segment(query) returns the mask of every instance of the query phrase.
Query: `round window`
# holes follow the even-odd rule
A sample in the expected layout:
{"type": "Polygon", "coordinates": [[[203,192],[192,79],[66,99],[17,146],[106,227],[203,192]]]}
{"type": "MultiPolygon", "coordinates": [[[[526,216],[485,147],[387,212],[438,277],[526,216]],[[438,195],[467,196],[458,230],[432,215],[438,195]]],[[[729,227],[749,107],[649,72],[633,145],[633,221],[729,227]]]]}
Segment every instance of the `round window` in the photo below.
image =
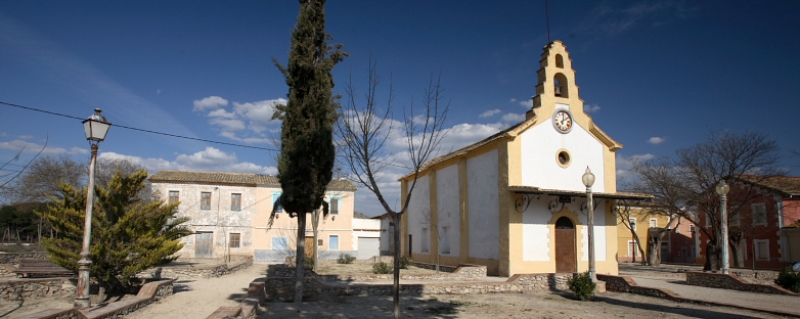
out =
{"type": "Polygon", "coordinates": [[[571,161],[571,157],[568,151],[567,151],[563,149],[557,152],[557,157],[556,157],[558,165],[562,167],[567,167],[570,165],[571,161]]]}

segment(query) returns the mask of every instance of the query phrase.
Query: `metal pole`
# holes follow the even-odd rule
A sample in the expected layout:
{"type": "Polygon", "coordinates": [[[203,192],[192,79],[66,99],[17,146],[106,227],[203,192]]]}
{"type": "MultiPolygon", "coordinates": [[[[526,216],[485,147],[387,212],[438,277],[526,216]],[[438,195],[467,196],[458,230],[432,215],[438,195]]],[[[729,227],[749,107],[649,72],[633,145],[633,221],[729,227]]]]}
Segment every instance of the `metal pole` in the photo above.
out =
{"type": "Polygon", "coordinates": [[[98,148],[97,144],[91,144],[92,151],[89,172],[89,179],[87,195],[83,244],[81,254],[81,258],[78,262],[79,268],[79,275],[75,301],[74,306],[79,309],[84,309],[90,307],[91,303],[89,295],[90,281],[90,267],[92,263],[90,259],[90,247],[91,229],[94,195],[94,181],[95,165],[98,148]]]}
{"type": "Polygon", "coordinates": [[[727,195],[722,193],[721,198],[721,221],[722,243],[722,274],[729,274],[728,246],[728,230],[727,205],[727,195]]]}
{"type": "Polygon", "coordinates": [[[588,241],[589,273],[593,283],[597,281],[596,276],[595,256],[594,233],[594,221],[593,198],[592,193],[591,186],[587,187],[588,207],[588,241]]]}

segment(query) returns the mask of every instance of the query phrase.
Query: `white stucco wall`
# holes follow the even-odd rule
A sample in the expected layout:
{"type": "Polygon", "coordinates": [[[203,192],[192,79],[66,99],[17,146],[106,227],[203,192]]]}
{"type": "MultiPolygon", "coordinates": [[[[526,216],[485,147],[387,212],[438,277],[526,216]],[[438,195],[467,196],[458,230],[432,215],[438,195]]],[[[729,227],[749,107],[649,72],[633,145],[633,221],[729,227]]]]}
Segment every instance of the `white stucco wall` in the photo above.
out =
{"type": "MultiPolygon", "coordinates": [[[[584,191],[585,187],[580,179],[588,165],[596,177],[593,190],[599,192],[604,192],[604,173],[603,144],[582,127],[576,123],[568,134],[561,134],[553,127],[551,114],[543,114],[546,120],[522,133],[521,139],[522,175],[522,185],[531,186],[549,189],[584,191]],[[572,162],[565,168],[558,165],[556,157],[560,149],[568,150],[572,162]]],[[[563,108],[567,105],[558,105],[563,108]]]]}
{"type": "MultiPolygon", "coordinates": [[[[430,184],[428,176],[423,176],[417,180],[415,187],[412,191],[412,195],[408,207],[408,234],[412,235],[412,253],[422,253],[422,227],[429,228],[428,223],[430,219],[426,219],[425,215],[429,216],[430,212],[430,184]]],[[[430,247],[430,241],[428,238],[428,247],[430,247]]]]}
{"type": "Polygon", "coordinates": [[[469,204],[469,257],[499,260],[499,225],[498,152],[493,150],[467,160],[467,165],[469,204]]]}
{"type": "Polygon", "coordinates": [[[543,198],[533,201],[523,215],[523,261],[550,261],[549,255],[550,251],[549,245],[550,239],[550,231],[548,224],[553,215],[548,208],[548,203],[549,197],[543,197],[543,198]]]}
{"type": "MultiPolygon", "coordinates": [[[[595,200],[596,208],[594,213],[595,257],[596,261],[606,261],[606,229],[605,225],[606,221],[606,213],[602,210],[605,205],[604,200],[595,200]]],[[[583,225],[580,228],[582,238],[581,261],[588,261],[588,228],[586,225],[588,222],[588,216],[580,212],[579,216],[580,220],[583,225]]],[[[580,207],[576,206],[574,211],[579,211],[580,207]]],[[[581,202],[586,201],[583,198],[581,202]]],[[[574,202],[573,205],[577,205],[574,202]]]]}
{"type": "MultiPolygon", "coordinates": [[[[436,181],[437,187],[437,210],[439,230],[442,231],[441,236],[448,236],[450,247],[450,253],[442,255],[453,256],[459,256],[460,242],[460,222],[458,165],[456,164],[437,171],[437,177],[436,181]],[[447,228],[447,233],[443,232],[447,228]]],[[[440,252],[442,243],[446,240],[441,238],[440,245],[440,252]]]]}

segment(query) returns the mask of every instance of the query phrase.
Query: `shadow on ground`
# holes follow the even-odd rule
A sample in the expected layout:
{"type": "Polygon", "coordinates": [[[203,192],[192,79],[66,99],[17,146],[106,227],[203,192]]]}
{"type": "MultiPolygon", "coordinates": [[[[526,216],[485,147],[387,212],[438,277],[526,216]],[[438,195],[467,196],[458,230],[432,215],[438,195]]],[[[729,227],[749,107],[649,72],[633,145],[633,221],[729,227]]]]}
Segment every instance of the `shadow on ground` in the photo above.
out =
{"type": "MultiPolygon", "coordinates": [[[[286,318],[392,318],[394,308],[391,296],[371,297],[350,296],[348,297],[333,297],[315,298],[299,304],[280,302],[270,302],[266,304],[267,311],[258,317],[266,319],[286,318]]],[[[455,301],[440,301],[434,297],[430,298],[414,297],[401,297],[401,312],[403,317],[420,318],[457,318],[458,313],[462,311],[467,304],[455,301]]]]}
{"type": "Polygon", "coordinates": [[[713,311],[713,306],[705,309],[689,308],[676,307],[660,305],[655,301],[662,301],[654,299],[653,303],[647,303],[633,302],[628,300],[624,300],[624,295],[620,295],[620,298],[600,296],[595,296],[591,303],[604,303],[624,307],[641,309],[645,310],[656,311],[666,314],[680,315],[690,317],[728,319],[740,318],[748,319],[752,318],[755,319],[760,317],[747,316],[739,314],[732,314],[723,312],[713,311]]]}

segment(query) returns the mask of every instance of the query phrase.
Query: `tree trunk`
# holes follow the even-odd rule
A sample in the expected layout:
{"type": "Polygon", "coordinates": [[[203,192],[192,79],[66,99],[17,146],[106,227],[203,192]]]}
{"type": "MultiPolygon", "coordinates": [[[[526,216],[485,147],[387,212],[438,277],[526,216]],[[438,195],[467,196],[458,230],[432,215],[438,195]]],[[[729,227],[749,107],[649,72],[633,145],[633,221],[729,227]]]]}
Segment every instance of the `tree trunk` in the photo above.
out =
{"type": "Polygon", "coordinates": [[[662,232],[652,232],[648,237],[648,253],[647,257],[649,266],[660,266],[661,261],[660,250],[661,245],[662,241],[662,232]]]}
{"type": "Polygon", "coordinates": [[[721,250],[718,246],[714,244],[714,239],[707,244],[706,255],[706,262],[704,266],[704,271],[718,271],[720,268],[720,256],[721,250]]]}
{"type": "Polygon", "coordinates": [[[305,260],[305,243],[306,213],[297,213],[298,222],[297,220],[298,226],[296,260],[296,277],[294,303],[302,303],[303,293],[304,268],[305,260]]]}
{"type": "Polygon", "coordinates": [[[400,258],[401,254],[400,235],[400,224],[401,214],[391,213],[394,223],[394,256],[393,267],[394,265],[393,292],[394,314],[395,319],[400,319],[400,306],[399,291],[400,285],[399,281],[400,277],[400,258]]]}
{"type": "Polygon", "coordinates": [[[745,253],[742,248],[742,241],[741,237],[732,236],[729,245],[731,254],[733,258],[733,267],[744,268],[744,255],[745,253]]]}
{"type": "Polygon", "coordinates": [[[312,214],[312,224],[314,240],[313,251],[313,260],[314,264],[313,269],[316,273],[318,269],[318,239],[319,241],[318,234],[319,218],[320,212],[317,208],[312,214]]]}

